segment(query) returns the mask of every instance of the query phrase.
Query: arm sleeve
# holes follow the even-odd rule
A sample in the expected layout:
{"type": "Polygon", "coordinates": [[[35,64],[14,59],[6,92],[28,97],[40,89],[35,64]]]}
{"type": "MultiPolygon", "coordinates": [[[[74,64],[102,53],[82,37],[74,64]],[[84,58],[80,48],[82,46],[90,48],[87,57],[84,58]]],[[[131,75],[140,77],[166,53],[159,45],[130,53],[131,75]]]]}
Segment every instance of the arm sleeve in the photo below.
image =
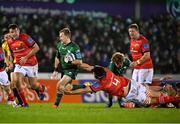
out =
{"type": "Polygon", "coordinates": [[[93,92],[97,92],[103,89],[102,88],[99,84],[100,83],[94,82],[92,86],[90,86],[90,87],[93,92]]]}
{"type": "Polygon", "coordinates": [[[110,71],[111,70],[113,73],[114,69],[114,65],[111,61],[108,67],[110,71]]]}
{"type": "Polygon", "coordinates": [[[126,56],[125,61],[125,66],[128,67],[129,67],[131,62],[126,56]]]}
{"type": "Polygon", "coordinates": [[[100,88],[102,87],[97,87],[91,86],[90,87],[93,92],[97,92],[103,89],[100,88]]]}
{"type": "Polygon", "coordinates": [[[144,39],[142,43],[142,51],[143,53],[151,51],[150,50],[150,46],[147,39],[144,39]]]}
{"type": "Polygon", "coordinates": [[[75,53],[75,59],[82,60],[82,56],[79,48],[78,46],[77,49],[76,48],[74,55],[75,53]]]}
{"type": "Polygon", "coordinates": [[[29,35],[25,34],[22,36],[24,41],[27,45],[27,46],[31,47],[36,43],[29,35]]]}
{"type": "Polygon", "coordinates": [[[56,53],[55,57],[60,58],[60,52],[59,54],[58,49],[56,49],[56,53]]]}

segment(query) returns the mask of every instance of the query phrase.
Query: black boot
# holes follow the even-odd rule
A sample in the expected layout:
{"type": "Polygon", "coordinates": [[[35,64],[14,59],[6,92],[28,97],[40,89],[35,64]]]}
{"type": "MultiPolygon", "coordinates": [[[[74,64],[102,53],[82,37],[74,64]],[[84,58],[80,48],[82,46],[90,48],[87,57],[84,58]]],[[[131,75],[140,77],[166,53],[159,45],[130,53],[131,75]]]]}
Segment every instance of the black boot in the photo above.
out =
{"type": "Polygon", "coordinates": [[[108,97],[108,102],[106,107],[110,108],[111,106],[112,108],[113,103],[112,98],[113,100],[113,96],[109,94],[108,97]]]}

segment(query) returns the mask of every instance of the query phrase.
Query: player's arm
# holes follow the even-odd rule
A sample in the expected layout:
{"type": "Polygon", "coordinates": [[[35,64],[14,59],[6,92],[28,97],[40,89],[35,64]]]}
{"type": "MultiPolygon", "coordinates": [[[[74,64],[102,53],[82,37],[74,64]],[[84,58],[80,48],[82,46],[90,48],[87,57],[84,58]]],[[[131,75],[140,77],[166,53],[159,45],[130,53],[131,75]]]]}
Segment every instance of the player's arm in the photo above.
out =
{"type": "Polygon", "coordinates": [[[51,74],[51,79],[57,79],[58,75],[59,68],[60,62],[59,57],[60,59],[60,55],[58,51],[59,50],[56,50],[56,54],[54,62],[54,70],[52,76],[51,74]]]}
{"type": "Polygon", "coordinates": [[[55,58],[54,67],[54,71],[57,71],[58,73],[58,68],[60,63],[59,59],[56,57],[55,58]]]}
{"type": "Polygon", "coordinates": [[[147,39],[146,38],[142,44],[142,49],[141,47],[143,54],[143,56],[136,61],[137,65],[143,64],[146,60],[150,59],[150,46],[147,39]]]}
{"type": "Polygon", "coordinates": [[[9,54],[5,57],[6,61],[5,61],[7,68],[6,66],[6,71],[12,70],[13,68],[13,58],[11,54],[9,54]]]}
{"type": "Polygon", "coordinates": [[[27,59],[36,54],[39,50],[39,45],[38,47],[37,43],[33,43],[35,44],[32,46],[32,50],[26,55],[27,56],[21,57],[20,63],[23,64],[27,61],[27,59]]]}
{"type": "Polygon", "coordinates": [[[32,49],[26,56],[27,59],[34,55],[39,51],[39,47],[37,43],[35,43],[32,47],[32,49]]]}
{"type": "Polygon", "coordinates": [[[146,60],[150,59],[150,52],[145,52],[141,58],[136,61],[132,62],[130,65],[130,67],[134,67],[138,65],[143,64],[146,60]]]}
{"type": "Polygon", "coordinates": [[[81,89],[73,90],[66,90],[64,93],[67,95],[75,95],[80,94],[93,92],[91,88],[89,86],[81,89]]]}
{"type": "Polygon", "coordinates": [[[110,64],[108,65],[109,71],[110,69],[113,73],[114,69],[114,65],[111,61],[110,64]]]}
{"type": "Polygon", "coordinates": [[[90,70],[91,72],[93,68],[94,70],[94,66],[88,65],[90,64],[82,63],[78,66],[82,69],[90,72],[90,70]]]}
{"type": "Polygon", "coordinates": [[[140,65],[138,64],[143,64],[146,60],[150,59],[150,52],[145,52],[141,58],[136,61],[137,64],[140,65]]]}
{"type": "Polygon", "coordinates": [[[74,53],[75,54],[71,54],[72,58],[72,62],[71,63],[75,65],[80,65],[82,62],[82,56],[80,51],[80,47],[79,49],[78,45],[74,53]]]}
{"type": "Polygon", "coordinates": [[[131,61],[128,57],[125,57],[125,65],[127,68],[130,67],[131,61]]]}

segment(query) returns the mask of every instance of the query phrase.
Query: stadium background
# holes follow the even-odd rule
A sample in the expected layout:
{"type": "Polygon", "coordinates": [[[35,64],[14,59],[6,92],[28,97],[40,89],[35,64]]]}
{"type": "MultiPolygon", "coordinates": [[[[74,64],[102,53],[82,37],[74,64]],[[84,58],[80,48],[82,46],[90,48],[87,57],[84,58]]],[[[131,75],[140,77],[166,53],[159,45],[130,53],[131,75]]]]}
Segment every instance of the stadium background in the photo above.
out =
{"type": "MultiPolygon", "coordinates": [[[[31,35],[40,46],[40,50],[37,55],[39,62],[39,80],[47,85],[47,96],[45,102],[53,102],[55,95],[55,88],[57,80],[50,80],[49,77],[52,72],[55,52],[55,48],[57,41],[58,31],[62,28],[66,26],[70,27],[72,31],[72,40],[79,44],[82,51],[83,61],[93,65],[98,64],[106,67],[110,61],[111,56],[116,50],[124,53],[130,57],[129,52],[129,42],[127,29],[128,25],[134,22],[138,23],[140,27],[140,31],[148,38],[151,45],[152,57],[156,76],[162,76],[168,74],[172,75],[176,79],[180,79],[179,75],[180,71],[180,23],[179,19],[180,9],[180,2],[177,0],[126,0],[102,0],[98,1],[92,0],[0,0],[0,29],[3,29],[11,23],[17,23],[23,32],[31,35]]],[[[107,101],[106,95],[101,92],[97,94],[90,94],[79,96],[65,96],[62,102],[100,102],[107,101]]],[[[92,75],[83,72],[78,75],[78,79],[73,83],[94,82],[92,75]]],[[[28,100],[34,102],[40,102],[32,91],[27,90],[28,100]]],[[[4,97],[4,93],[0,93],[0,101],[3,101],[4,97]]],[[[130,77],[131,73],[131,70],[127,70],[126,75],[130,77]]]]}

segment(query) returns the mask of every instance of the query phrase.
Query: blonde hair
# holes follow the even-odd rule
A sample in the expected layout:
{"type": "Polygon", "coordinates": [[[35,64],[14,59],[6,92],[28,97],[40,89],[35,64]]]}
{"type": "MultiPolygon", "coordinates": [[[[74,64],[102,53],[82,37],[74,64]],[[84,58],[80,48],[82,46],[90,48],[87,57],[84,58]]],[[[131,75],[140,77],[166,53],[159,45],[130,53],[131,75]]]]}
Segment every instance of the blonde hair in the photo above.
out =
{"type": "Polygon", "coordinates": [[[113,54],[111,60],[113,63],[117,63],[120,64],[118,63],[123,63],[124,59],[124,54],[119,52],[117,52],[113,54]]]}
{"type": "Polygon", "coordinates": [[[132,23],[134,24],[129,25],[128,29],[133,28],[137,30],[138,31],[139,31],[139,27],[136,23],[132,23]]]}

